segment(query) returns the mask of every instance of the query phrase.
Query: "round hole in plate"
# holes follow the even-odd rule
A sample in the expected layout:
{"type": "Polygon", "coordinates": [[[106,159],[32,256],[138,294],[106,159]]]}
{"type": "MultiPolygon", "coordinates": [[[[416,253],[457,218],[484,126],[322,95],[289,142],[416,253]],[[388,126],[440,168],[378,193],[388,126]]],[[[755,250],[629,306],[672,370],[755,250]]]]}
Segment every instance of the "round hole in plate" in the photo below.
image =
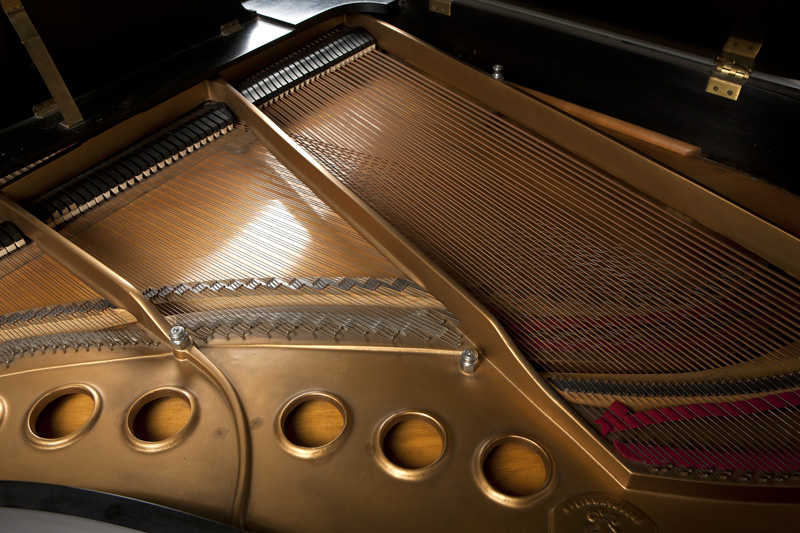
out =
{"type": "Polygon", "coordinates": [[[339,398],[324,392],[308,392],[296,396],[284,405],[276,421],[276,428],[283,447],[292,454],[305,458],[314,458],[330,452],[348,427],[348,414],[344,404],[339,398]]]}
{"type": "Polygon", "coordinates": [[[84,391],[65,393],[53,399],[43,407],[36,419],[33,428],[34,434],[41,438],[48,439],[58,439],[66,437],[80,429],[88,420],[94,409],[94,399],[84,391]]]}
{"type": "Polygon", "coordinates": [[[377,457],[380,464],[392,475],[401,479],[419,479],[429,475],[444,456],[447,448],[447,433],[442,423],[429,414],[419,411],[405,411],[391,416],[382,423],[377,434],[376,444],[380,452],[377,457]]]}
{"type": "Polygon", "coordinates": [[[491,485],[498,491],[511,496],[520,497],[532,495],[540,490],[546,482],[547,471],[544,461],[541,456],[535,449],[523,442],[508,442],[497,446],[489,453],[484,461],[483,468],[484,474],[491,485]]]}
{"type": "Polygon", "coordinates": [[[193,396],[185,390],[174,387],[166,387],[150,391],[139,398],[129,410],[127,418],[127,436],[133,444],[143,450],[154,451],[165,449],[174,446],[185,436],[196,418],[196,404],[193,396]]]}
{"type": "Polygon", "coordinates": [[[165,396],[153,399],[145,404],[140,408],[133,421],[132,432],[137,439],[147,442],[157,442],[165,440],[175,435],[185,427],[191,415],[191,408],[187,399],[181,396],[165,396]]]}
{"type": "Polygon", "coordinates": [[[35,403],[28,416],[28,436],[34,443],[43,447],[57,447],[70,443],[88,431],[96,420],[100,410],[100,395],[93,389],[84,385],[67,385],[46,393],[35,403]]]}
{"type": "Polygon", "coordinates": [[[418,469],[432,465],[443,453],[443,440],[436,426],[426,419],[418,418],[410,418],[399,422],[388,430],[382,442],[384,453],[388,460],[400,467],[410,469],[418,469]]]}
{"type": "Polygon", "coordinates": [[[283,425],[283,429],[287,439],[294,445],[307,448],[317,448],[331,443],[341,434],[344,428],[344,416],[337,405],[326,399],[312,397],[299,403],[287,414],[283,425]]]}
{"type": "Polygon", "coordinates": [[[551,473],[551,462],[547,454],[538,444],[527,438],[515,435],[505,435],[493,439],[483,446],[478,458],[477,465],[480,483],[491,497],[504,504],[513,505],[526,504],[540,492],[549,481],[551,473]]]}

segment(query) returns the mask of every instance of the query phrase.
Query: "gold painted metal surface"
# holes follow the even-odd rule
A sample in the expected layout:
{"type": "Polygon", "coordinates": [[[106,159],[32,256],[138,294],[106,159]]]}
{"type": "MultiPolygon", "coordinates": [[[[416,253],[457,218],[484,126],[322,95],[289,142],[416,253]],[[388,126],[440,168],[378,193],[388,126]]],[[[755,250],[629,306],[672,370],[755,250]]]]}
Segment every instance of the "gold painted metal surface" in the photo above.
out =
{"type": "Polygon", "coordinates": [[[489,440],[482,449],[474,466],[480,482],[485,479],[487,483],[486,493],[497,499],[502,497],[501,503],[518,502],[528,496],[533,496],[549,482],[553,467],[551,459],[543,449],[531,440],[515,435],[504,435],[489,440]]]}
{"type": "MultiPolygon", "coordinates": [[[[372,530],[561,530],[565,527],[619,526],[645,532],[654,522],[660,531],[762,528],[765,523],[790,532],[796,512],[797,487],[782,488],[729,483],[705,483],[637,474],[621,462],[529,366],[494,317],[396,229],[299,148],[297,144],[223,82],[209,84],[215,98],[227,102],[286,167],[308,185],[308,190],[293,184],[278,195],[294,218],[279,216],[275,222],[296,236],[298,219],[320,223],[309,233],[317,246],[297,251],[300,258],[323,251],[302,275],[313,277],[317,268],[334,277],[339,269],[352,266],[348,251],[369,249],[344,220],[376,247],[380,261],[360,263],[384,269],[379,276],[411,278],[459,313],[460,325],[486,356],[475,374],[465,375],[458,368],[459,351],[374,345],[348,346],[350,337],[329,343],[309,332],[310,347],[296,346],[299,337],[275,338],[258,345],[259,336],[229,328],[202,347],[176,352],[178,359],[153,347],[104,348],[63,357],[50,353],[22,359],[0,373],[0,443],[17,451],[0,457],[0,470],[11,478],[69,484],[138,497],[224,521],[246,520],[246,529],[353,531],[353,527],[372,530]],[[94,426],[56,452],[33,447],[20,430],[25,413],[44,394],[75,382],[98,391],[101,407],[94,426]],[[511,442],[521,437],[540,447],[545,468],[543,488],[532,495],[500,502],[480,473],[486,446],[510,436],[511,442]],[[442,456],[421,475],[406,475],[381,463],[382,423],[406,412],[433,417],[445,437],[442,456]],[[136,402],[174,387],[196,402],[187,428],[160,446],[140,446],[125,435],[136,402]],[[340,404],[344,430],[327,446],[304,448],[287,442],[282,433],[288,405],[308,394],[340,404]],[[353,244],[343,247],[341,264],[329,261],[326,237],[349,234],[353,244]],[[341,214],[342,225],[326,214],[314,194],[341,214]],[[193,361],[208,377],[203,377],[183,358],[193,361]],[[624,515],[610,520],[609,510],[624,515]]],[[[235,242],[230,232],[264,211],[261,200],[250,202],[257,183],[278,166],[271,156],[250,141],[222,145],[197,162],[205,172],[195,176],[190,168],[128,198],[158,214],[125,228],[125,220],[137,214],[122,202],[94,224],[81,217],[71,238],[122,269],[145,287],[163,281],[172,287],[197,281],[203,273],[252,272],[231,256],[249,245],[234,242],[217,272],[219,254],[202,254],[191,247],[213,246],[216,235],[235,242]],[[129,267],[124,253],[102,249],[108,235],[121,236],[138,251],[129,267]],[[197,194],[206,173],[221,175],[219,189],[202,189],[223,200],[217,203],[197,194]],[[147,228],[146,240],[159,245],[157,254],[132,239],[138,228],[147,228]],[[158,231],[165,228],[176,231],[171,240],[158,231]],[[183,215],[172,216],[171,201],[183,215]],[[212,224],[203,213],[216,213],[212,224]]],[[[284,249],[280,230],[255,246],[260,277],[274,269],[289,277],[307,265],[273,252],[284,249]]],[[[223,292],[210,298],[186,293],[199,310],[223,313],[246,300],[254,308],[268,300],[269,294],[230,297],[223,292]]],[[[286,294],[281,303],[315,300],[308,293],[286,294]]],[[[287,183],[292,182],[283,169],[276,173],[287,183]]],[[[330,301],[340,305],[348,295],[340,295],[330,301]]]]}
{"type": "MultiPolygon", "coordinates": [[[[411,352],[403,350],[362,350],[261,346],[207,347],[208,356],[231,379],[245,407],[253,453],[251,494],[247,515],[246,530],[315,531],[351,531],[355,523],[359,529],[442,531],[543,530],[553,526],[552,514],[573,496],[593,492],[620,508],[633,507],[663,532],[756,526],[764,516],[771,516],[776,531],[791,530],[792,506],[721,500],[714,496],[683,500],[677,515],[669,495],[624,491],[576,446],[565,443],[543,414],[488,361],[469,377],[458,371],[458,352],[411,352]],[[382,423],[396,413],[425,412],[445,428],[448,442],[440,460],[424,476],[396,477],[382,467],[376,444],[382,423]],[[487,490],[475,468],[490,443],[509,439],[530,438],[553,462],[543,489],[503,505],[487,490]],[[316,392],[334,396],[346,408],[345,428],[324,454],[295,454],[282,443],[280,419],[285,406],[300,394],[316,392]]],[[[88,353],[68,365],[53,360],[31,372],[0,371],[0,391],[8,413],[0,423],[0,442],[16,452],[0,456],[0,465],[7,479],[57,483],[124,494],[226,522],[235,487],[236,455],[231,415],[218,388],[169,354],[145,357],[127,349],[108,351],[104,362],[90,362],[88,353]],[[55,450],[32,446],[21,430],[29,409],[43,394],[74,382],[79,371],[82,385],[96,390],[102,403],[95,424],[74,441],[55,450]],[[194,399],[192,423],[175,439],[143,448],[127,438],[128,421],[139,399],[166,389],[182,390],[194,399]]]]}
{"type": "MultiPolygon", "coordinates": [[[[470,377],[458,372],[456,352],[435,357],[395,352],[398,356],[343,351],[334,356],[322,350],[285,349],[264,353],[253,347],[210,350],[209,355],[216,358],[240,389],[250,417],[263,416],[264,424],[253,430],[254,464],[254,490],[251,501],[261,503],[251,508],[253,520],[280,529],[319,529],[348,530],[353,522],[341,523],[334,518],[343,507],[357,514],[359,527],[434,530],[438,528],[472,531],[508,528],[526,530],[546,528],[548,511],[568,495],[597,490],[624,498],[660,525],[662,532],[685,527],[684,518],[703,512],[709,515],[698,519],[700,525],[735,523],[735,519],[723,515],[738,504],[703,499],[688,503],[672,527],[667,496],[632,494],[621,495],[613,481],[601,474],[602,469],[585,462],[577,447],[563,445],[560,437],[552,431],[542,413],[513,388],[504,387],[505,379],[489,363],[470,377]],[[511,507],[500,505],[483,490],[470,465],[488,438],[509,434],[530,437],[553,457],[553,479],[525,503],[511,507]],[[278,415],[282,403],[299,391],[323,390],[340,398],[353,417],[336,449],[317,462],[287,454],[269,428],[270,418],[278,415]],[[381,467],[379,454],[371,451],[382,424],[391,415],[409,410],[426,412],[446,428],[448,441],[444,454],[428,475],[405,478],[395,477],[381,467]],[[259,391],[255,383],[246,386],[241,376],[270,374],[273,385],[269,395],[259,391]],[[264,477],[284,479],[285,498],[270,491],[264,477]],[[317,502],[314,517],[299,521],[307,501],[317,502]],[[343,379],[331,381],[330,376],[341,371],[343,379]],[[404,383],[404,387],[386,387],[391,382],[404,383]],[[408,505],[412,505],[416,512],[407,514],[408,505]],[[364,375],[375,377],[369,380],[359,379],[364,375]]],[[[791,509],[772,504],[771,508],[789,513],[791,509]]]]}
{"type": "MultiPolygon", "coordinates": [[[[168,340],[170,325],[149,300],[126,280],[80,247],[70,242],[66,238],[37,219],[4,196],[0,194],[0,213],[20,228],[23,232],[57,259],[60,265],[65,266],[75,275],[118,306],[125,309],[135,316],[141,325],[157,338],[168,340]]],[[[233,432],[236,437],[238,452],[237,473],[230,520],[238,526],[243,523],[250,477],[250,450],[247,424],[238,395],[226,376],[193,345],[185,349],[175,349],[174,354],[179,361],[188,361],[207,376],[222,393],[233,416],[233,432]]],[[[152,449],[150,445],[142,445],[143,449],[152,449]]],[[[156,446],[157,451],[166,448],[156,446]]],[[[107,246],[104,235],[103,246],[107,246]]]]}
{"type": "Polygon", "coordinates": [[[138,409],[132,409],[127,422],[132,436],[138,441],[150,443],[173,438],[186,429],[194,419],[192,415],[196,410],[196,401],[194,397],[179,389],[167,388],[154,391],[144,396],[138,409]]]}
{"type": "MultiPolygon", "coordinates": [[[[77,246],[68,241],[64,237],[0,194],[0,215],[16,224],[25,234],[58,258],[61,265],[67,266],[70,271],[118,306],[125,309],[135,317],[141,326],[157,338],[169,340],[170,325],[148,299],[115,272],[77,246]]],[[[238,526],[243,523],[250,476],[250,450],[246,419],[237,393],[225,375],[193,345],[185,350],[174,350],[177,360],[187,360],[206,375],[222,393],[233,416],[233,429],[236,436],[238,450],[237,473],[230,521],[238,526]]]]}
{"type": "Polygon", "coordinates": [[[451,446],[446,426],[433,414],[415,409],[396,412],[382,420],[374,435],[373,446],[375,459],[389,475],[401,480],[414,481],[425,479],[434,475],[439,470],[445,456],[451,446]],[[415,451],[408,450],[407,442],[416,442],[415,451]]]}
{"type": "Polygon", "coordinates": [[[73,442],[91,429],[102,408],[102,399],[94,388],[77,385],[65,385],[50,391],[39,399],[31,408],[27,418],[26,435],[34,445],[46,449],[52,449],[68,445],[73,442]]]}
{"type": "Polygon", "coordinates": [[[459,309],[462,327],[470,332],[470,337],[483,352],[487,353],[500,372],[513,382],[536,405],[545,406],[544,415],[552,420],[563,432],[567,442],[578,445],[623,485],[629,480],[631,473],[559,397],[524,361],[523,357],[495,318],[473,297],[468,294],[444,272],[371,208],[325,170],[274,124],[228,84],[216,80],[210,86],[211,96],[217,100],[226,102],[240,118],[245,119],[259,140],[318,196],[346,219],[351,225],[412,279],[422,284],[448,307],[459,309]]]}
{"type": "MultiPolygon", "coordinates": [[[[641,482],[647,478],[642,478],[638,476],[635,476],[630,480],[640,486],[641,486],[641,482]]],[[[669,486],[676,487],[678,485],[672,485],[668,482],[661,482],[659,489],[664,490],[669,486]]],[[[321,193],[320,194],[330,200],[330,197],[332,196],[336,196],[338,201],[338,194],[335,193],[331,194],[330,190],[326,192],[332,195],[329,196],[321,193]]],[[[276,135],[268,141],[277,144],[281,144],[275,139],[279,139],[279,135],[276,135]]],[[[337,205],[339,208],[343,205],[347,204],[347,200],[341,203],[336,203],[334,200],[333,205],[337,205]]],[[[434,290],[435,293],[446,301],[448,300],[443,296],[444,292],[438,292],[434,290]]],[[[425,279],[429,288],[434,287],[430,282],[430,278],[425,279]]],[[[355,211],[346,209],[342,211],[351,214],[355,211]]],[[[380,239],[375,239],[375,234],[373,231],[372,236],[373,240],[377,242],[380,239]]],[[[300,173],[306,178],[307,178],[309,174],[313,174],[313,172],[310,172],[307,174],[300,173]]],[[[401,55],[404,55],[399,50],[399,43],[398,47],[395,51],[401,55]]],[[[499,357],[498,352],[494,352],[493,357],[497,358],[499,357]]],[[[499,361],[503,364],[502,358],[498,359],[495,359],[495,363],[499,361]]],[[[239,113],[247,113],[247,110],[242,109],[239,113]]],[[[481,342],[486,338],[480,338],[478,344],[481,345],[481,342]]],[[[470,329],[470,332],[474,334],[476,331],[476,329],[470,329]]],[[[418,269],[413,271],[419,272],[425,269],[418,269]]],[[[465,317],[465,321],[469,320],[470,317],[465,317]]],[[[389,241],[385,240],[383,242],[384,244],[389,241]]],[[[381,43],[379,38],[379,44],[384,44],[381,43]]],[[[436,69],[438,73],[440,69],[436,69]]],[[[262,132],[262,135],[266,136],[270,134],[264,135],[262,132]]],[[[604,461],[604,464],[608,464],[608,463],[604,461]]],[[[415,59],[419,59],[416,56],[415,59]]],[[[517,372],[511,372],[515,374],[517,372]]],[[[212,88],[212,93],[214,90],[212,88]]],[[[397,250],[392,250],[395,252],[397,250]]],[[[405,266],[407,269],[407,264],[405,266]]],[[[269,121],[266,122],[269,124],[269,121]]],[[[243,107],[247,107],[246,105],[243,107]]],[[[466,314],[469,315],[469,313],[466,314]]],[[[270,128],[265,128],[268,129],[270,128]]],[[[393,252],[388,252],[391,253],[393,252]]],[[[454,304],[449,304],[452,305],[454,304]]],[[[585,445],[585,440],[584,443],[585,445]]],[[[730,494],[732,493],[727,493],[730,494]]],[[[534,377],[535,380],[535,376],[534,377]]]]}
{"type": "Polygon", "coordinates": [[[245,522],[252,475],[252,450],[248,428],[247,414],[241,400],[240,395],[228,376],[215,362],[211,360],[195,346],[191,345],[185,350],[173,350],[177,361],[187,360],[203,373],[218,389],[224,396],[228,410],[233,419],[233,432],[236,436],[237,456],[236,480],[231,507],[230,524],[242,528],[245,522]]]}
{"type": "Polygon", "coordinates": [[[275,422],[275,430],[285,450],[297,456],[310,459],[319,458],[335,449],[335,441],[340,440],[349,424],[349,410],[339,398],[331,394],[320,392],[306,392],[296,396],[283,406],[275,422]]]}
{"type": "Polygon", "coordinates": [[[767,182],[755,179],[748,175],[721,164],[702,157],[685,157],[638,140],[623,134],[609,132],[618,140],[636,149],[726,198],[761,217],[796,237],[800,237],[800,218],[796,214],[800,209],[800,197],[767,182]]]}
{"type": "Polygon", "coordinates": [[[594,493],[585,493],[564,502],[551,512],[550,532],[555,533],[566,531],[623,531],[637,533],[654,533],[659,530],[653,522],[637,508],[623,501],[604,494],[594,493]]]}
{"type": "Polygon", "coordinates": [[[236,481],[237,457],[233,420],[217,387],[201,375],[188,363],[180,363],[169,353],[156,356],[141,356],[138,350],[117,347],[114,351],[102,350],[106,360],[82,363],[82,358],[94,355],[86,352],[69,357],[73,364],[64,364],[64,359],[40,355],[37,369],[13,373],[14,365],[0,373],[0,394],[10,407],[0,427],[0,441],[5,451],[0,458],[0,470],[4,479],[51,483],[103,491],[157,502],[224,522],[228,521],[236,481]],[[128,414],[138,397],[164,387],[176,387],[190,391],[197,400],[194,424],[169,446],[152,446],[148,451],[133,445],[126,436],[128,414]],[[96,391],[98,396],[96,420],[76,438],[33,441],[25,436],[29,411],[43,395],[72,384],[96,391]],[[46,445],[58,442],[56,447],[46,445]]]}
{"type": "MultiPolygon", "coordinates": [[[[635,192],[556,146],[530,134],[378,51],[373,52],[262,109],[341,180],[497,313],[519,347],[538,369],[550,372],[580,372],[666,374],[720,368],[721,385],[711,389],[695,375],[667,396],[715,397],[724,402],[740,401],[749,392],[723,370],[784,348],[792,358],[796,355],[792,342],[800,338],[800,284],[734,246],[635,192]]],[[[713,429],[723,450],[743,450],[753,458],[753,469],[781,475],[792,466],[762,454],[792,453],[793,423],[770,421],[749,413],[756,421],[741,431],[713,429]]],[[[709,430],[678,422],[653,428],[659,437],[648,445],[653,454],[665,453],[660,459],[642,455],[627,458],[643,463],[672,464],[665,454],[697,442],[696,433],[709,430]]],[[[590,381],[578,392],[605,394],[608,404],[620,400],[643,409],[660,403],[621,379],[605,381],[598,392],[590,381]]],[[[686,448],[692,466],[732,464],[705,458],[706,449],[686,448]]],[[[770,379],[783,380],[783,369],[762,357],[770,379]]],[[[602,414],[576,403],[576,410],[591,424],[602,414]]],[[[793,374],[771,391],[791,391],[799,386],[793,374]]],[[[567,393],[574,386],[555,377],[550,382],[567,393]]],[[[704,439],[709,453],[717,453],[712,439],[704,439]]],[[[621,449],[623,438],[614,435],[614,445],[621,449]]]]}
{"type": "MultiPolygon", "coordinates": [[[[377,315],[380,306],[399,307],[394,313],[414,312],[415,306],[442,307],[424,293],[410,289],[404,292],[371,290],[356,298],[359,287],[346,291],[289,291],[225,290],[219,294],[210,289],[201,294],[179,290],[187,282],[242,279],[246,283],[256,277],[268,281],[279,275],[288,288],[299,277],[315,280],[322,278],[397,278],[403,275],[271,157],[242,127],[158,173],[145,182],[59,228],[60,234],[119,270],[141,290],[156,287],[160,292],[155,301],[160,311],[172,315],[192,316],[194,322],[223,306],[249,312],[284,306],[284,313],[310,305],[323,306],[360,305],[369,300],[377,315]],[[167,297],[166,287],[174,288],[167,297]]],[[[2,301],[4,313],[96,300],[99,296],[46,255],[41,254],[35,244],[5,258],[0,265],[4,270],[3,289],[9,296],[2,301]]],[[[34,333],[28,322],[21,322],[13,331],[5,327],[1,334],[16,337],[34,333]]],[[[63,315],[47,328],[50,333],[75,327],[85,331],[91,325],[68,326],[63,315]]],[[[117,326],[132,322],[124,311],[107,310],[106,316],[120,315],[117,326]]]]}
{"type": "Polygon", "coordinates": [[[733,202],[795,236],[800,238],[800,217],[795,216],[800,209],[800,197],[769,183],[703,157],[700,148],[600,113],[521,86],[515,87],[599,129],[624,144],[648,156],[733,202]]]}
{"type": "MultiPolygon", "coordinates": [[[[265,108],[267,113],[350,188],[379,211],[496,313],[535,368],[556,374],[553,385],[565,389],[557,375],[562,372],[647,373],[695,372],[734,365],[768,353],[800,336],[798,310],[800,286],[715,237],[690,226],[656,204],[622,187],[612,179],[497,117],[454,96],[431,99],[430,95],[446,95],[446,90],[381,53],[375,51],[265,108]],[[436,146],[430,155],[418,152],[417,146],[436,146]],[[736,281],[729,281],[731,268],[743,272],[736,281]],[[732,328],[749,332],[747,338],[730,334],[732,328]],[[763,318],[757,323],[749,319],[754,313],[763,318]]],[[[719,441],[743,450],[784,450],[784,443],[795,430],[793,424],[761,422],[737,433],[742,440],[731,439],[729,428],[719,432],[719,441]]],[[[628,388],[626,380],[611,380],[600,393],[629,404],[656,406],[628,388]]],[[[674,424],[655,441],[680,446],[696,441],[694,425],[674,424]]],[[[699,378],[691,377],[685,396],[713,397],[699,378]]],[[[603,413],[574,404],[589,423],[603,413]]],[[[721,401],[740,401],[740,389],[735,383],[721,401]]],[[[771,461],[757,460],[758,468],[775,469],[771,461]]],[[[781,376],[782,369],[771,367],[770,376],[781,376]]],[[[650,457],[637,456],[638,462],[653,461],[650,457]]],[[[793,389],[790,378],[782,388],[793,389]]]]}
{"type": "MultiPolygon", "coordinates": [[[[215,143],[218,149],[208,149],[199,158],[196,151],[187,169],[178,164],[156,175],[142,186],[130,190],[62,227],[60,234],[50,229],[36,233],[43,225],[19,209],[8,217],[37,241],[55,248],[61,262],[68,263],[73,255],[82,260],[72,269],[83,279],[98,261],[84,252],[85,248],[113,264],[142,287],[170,284],[175,287],[199,277],[228,279],[232,276],[247,277],[268,277],[276,273],[298,283],[297,273],[321,282],[319,274],[338,279],[366,279],[366,286],[373,286],[373,274],[383,278],[401,274],[362,240],[339,218],[256,145],[250,159],[241,155],[250,152],[252,141],[240,126],[237,136],[215,143]],[[134,246],[146,236],[152,245],[163,244],[153,255],[142,253],[122,257],[110,255],[118,250],[107,246],[109,240],[134,246]],[[130,227],[129,220],[116,220],[115,215],[130,205],[149,211],[149,216],[137,220],[138,225],[130,227]],[[186,250],[199,249],[197,259],[174,263],[172,270],[164,267],[163,258],[174,256],[182,245],[186,250]],[[210,253],[197,243],[226,246],[225,231],[237,232],[224,253],[210,253]],[[181,195],[205,193],[209,202],[181,200],[181,195]],[[228,172],[228,182],[208,179],[209,175],[228,172]],[[216,220],[208,221],[207,216],[220,206],[216,220]],[[81,247],[64,240],[65,236],[74,237],[81,247]],[[181,232],[164,237],[163,232],[171,230],[181,232]],[[177,190],[161,186],[177,183],[177,190]],[[217,261],[222,255],[229,258],[227,263],[217,261]],[[253,222],[249,228],[240,226],[247,221],[253,222]],[[196,221],[195,226],[186,226],[191,219],[196,221]]],[[[233,418],[232,430],[237,440],[237,466],[231,516],[232,523],[241,525],[248,498],[251,456],[247,422],[238,393],[224,373],[195,346],[175,350],[176,361],[188,361],[205,373],[225,397],[233,418]]],[[[163,451],[177,445],[184,431],[162,443],[143,443],[132,437],[129,425],[126,435],[130,444],[142,451],[163,451]]],[[[96,284],[99,292],[112,298],[116,287],[96,284]]],[[[152,307],[149,299],[133,288],[137,297],[152,307]]],[[[151,395],[152,391],[138,399],[132,410],[151,395]]],[[[117,276],[113,281],[125,288],[128,283],[117,276]]],[[[241,305],[246,299],[227,299],[241,305]]],[[[217,305],[226,299],[212,299],[217,305]]],[[[111,279],[117,274],[106,272],[111,279]]],[[[122,213],[129,217],[134,211],[122,213]]]]}

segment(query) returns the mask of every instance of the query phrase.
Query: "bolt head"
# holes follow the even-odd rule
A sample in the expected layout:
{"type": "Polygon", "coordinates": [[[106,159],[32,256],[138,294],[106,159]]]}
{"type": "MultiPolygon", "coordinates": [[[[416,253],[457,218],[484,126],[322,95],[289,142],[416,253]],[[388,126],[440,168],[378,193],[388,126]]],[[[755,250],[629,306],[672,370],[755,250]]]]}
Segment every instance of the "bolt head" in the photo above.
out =
{"type": "Polygon", "coordinates": [[[170,338],[173,340],[181,340],[186,334],[186,329],[182,326],[175,326],[170,329],[170,338]]]}
{"type": "Polygon", "coordinates": [[[459,366],[462,372],[467,373],[474,373],[478,365],[478,354],[477,350],[469,348],[462,351],[461,357],[460,361],[459,366]]]}
{"type": "Polygon", "coordinates": [[[460,367],[461,371],[468,374],[474,373],[477,367],[477,363],[467,363],[461,362],[460,367]]]}
{"type": "Polygon", "coordinates": [[[173,347],[182,350],[188,348],[191,344],[191,340],[186,329],[182,326],[177,326],[171,327],[169,334],[171,343],[173,347]]]}

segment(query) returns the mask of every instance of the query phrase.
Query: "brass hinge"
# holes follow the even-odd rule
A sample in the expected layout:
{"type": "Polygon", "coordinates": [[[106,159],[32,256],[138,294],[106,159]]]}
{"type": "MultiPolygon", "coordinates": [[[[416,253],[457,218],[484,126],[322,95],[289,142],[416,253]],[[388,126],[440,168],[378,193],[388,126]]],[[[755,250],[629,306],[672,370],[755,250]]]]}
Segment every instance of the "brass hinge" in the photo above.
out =
{"type": "Polygon", "coordinates": [[[710,77],[705,91],[732,100],[737,100],[743,85],[753,72],[755,59],[763,43],[747,40],[736,37],[730,37],[725,44],[721,53],[715,60],[715,68],[710,77]]]}
{"type": "Polygon", "coordinates": [[[59,108],[54,99],[51,99],[46,101],[39,104],[33,106],[33,112],[35,117],[39,118],[43,118],[52,114],[59,111],[59,108]]]}
{"type": "Polygon", "coordinates": [[[451,15],[451,8],[452,0],[429,0],[429,10],[433,12],[449,16],[451,15]]]}

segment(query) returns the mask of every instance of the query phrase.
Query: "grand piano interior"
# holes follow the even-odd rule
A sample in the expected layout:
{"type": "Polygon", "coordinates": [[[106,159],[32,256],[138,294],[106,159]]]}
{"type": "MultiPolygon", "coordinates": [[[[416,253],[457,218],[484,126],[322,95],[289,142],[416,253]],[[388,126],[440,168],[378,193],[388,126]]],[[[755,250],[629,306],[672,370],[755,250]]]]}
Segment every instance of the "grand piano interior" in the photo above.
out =
{"type": "Polygon", "coordinates": [[[2,0],[3,110],[0,131],[0,519],[10,527],[122,526],[145,531],[493,530],[524,531],[795,531],[800,499],[800,202],[795,159],[800,119],[800,82],[790,36],[798,8],[779,3],[677,2],[644,13],[638,4],[601,6],[587,2],[488,2],[476,0],[84,2],[80,8],[32,0],[2,0]]]}

